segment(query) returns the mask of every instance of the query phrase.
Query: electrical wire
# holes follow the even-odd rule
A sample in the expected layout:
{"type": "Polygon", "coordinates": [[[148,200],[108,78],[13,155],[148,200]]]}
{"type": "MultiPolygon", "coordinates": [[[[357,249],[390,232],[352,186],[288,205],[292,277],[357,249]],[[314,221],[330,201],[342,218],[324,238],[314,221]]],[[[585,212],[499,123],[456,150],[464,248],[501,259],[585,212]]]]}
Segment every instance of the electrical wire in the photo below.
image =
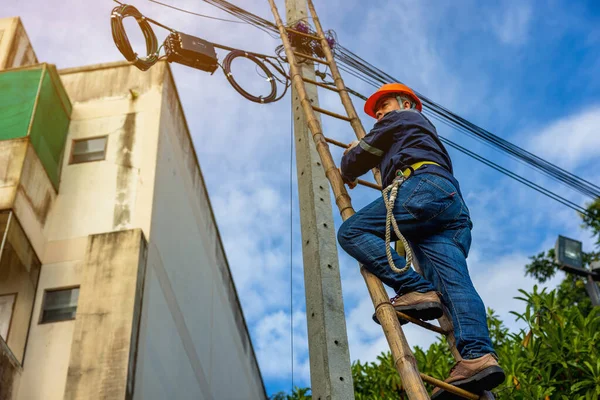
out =
{"type": "MultiPolygon", "coordinates": [[[[587,196],[594,198],[600,197],[600,187],[561,168],[477,126],[431,100],[419,92],[415,91],[423,103],[425,113],[442,121],[462,133],[467,134],[485,143],[522,162],[545,175],[587,196]]],[[[336,38],[337,44],[334,53],[339,69],[374,87],[391,82],[402,82],[397,79],[375,67],[348,49],[340,45],[336,38]]],[[[224,0],[202,0],[268,33],[274,37],[279,37],[277,27],[271,22],[232,4],[224,0]]],[[[511,178],[518,178],[525,180],[520,183],[536,185],[532,182],[515,174],[511,178]]],[[[554,200],[568,202],[567,200],[558,195],[554,200]]],[[[332,35],[336,36],[334,31],[329,31],[332,35]]],[[[491,166],[483,161],[482,157],[479,161],[491,166]]],[[[359,97],[365,98],[360,93],[359,97]]]]}
{"type": "Polygon", "coordinates": [[[294,390],[294,342],[293,311],[293,149],[294,142],[293,119],[290,119],[290,156],[289,175],[290,173],[289,181],[290,185],[289,189],[290,199],[290,210],[289,208],[290,216],[290,293],[290,324],[291,360],[291,394],[294,390]]]}
{"type": "Polygon", "coordinates": [[[159,60],[159,50],[157,38],[149,23],[149,20],[145,17],[134,7],[130,5],[122,4],[113,9],[111,15],[111,28],[113,39],[117,48],[129,62],[131,62],[138,68],[143,71],[147,70],[159,60]],[[134,17],[140,27],[145,39],[147,56],[140,58],[136,52],[134,52],[127,36],[123,23],[123,19],[129,17],[134,17]]]}
{"type": "MultiPolygon", "coordinates": [[[[522,161],[542,173],[589,197],[596,198],[600,196],[600,187],[561,168],[479,127],[429,99],[420,93],[416,92],[423,103],[425,111],[448,120],[455,129],[499,149],[511,157],[522,161]]],[[[374,86],[378,86],[385,83],[400,81],[383,72],[342,46],[338,44],[335,55],[337,60],[348,69],[352,69],[367,78],[361,80],[374,86]]]]}
{"type": "MultiPolygon", "coordinates": [[[[227,79],[234,89],[248,100],[262,104],[276,102],[285,96],[290,85],[289,75],[278,57],[246,51],[215,43],[207,42],[216,48],[229,51],[222,64],[219,64],[223,70],[227,79]],[[271,87],[271,91],[266,97],[260,96],[254,96],[243,89],[235,80],[231,71],[231,62],[238,57],[244,57],[255,63],[257,68],[263,71],[271,87]],[[284,85],[283,93],[277,97],[277,86],[276,81],[284,85]],[[273,69],[280,77],[271,71],[269,67],[273,69]]],[[[164,42],[159,48],[156,36],[150,25],[152,23],[169,31],[173,34],[178,33],[174,29],[141,14],[138,9],[130,5],[121,3],[117,0],[112,0],[120,5],[113,9],[111,16],[111,25],[113,37],[116,46],[126,59],[142,71],[148,70],[159,60],[165,58],[169,61],[167,56],[160,57],[159,52],[165,44],[164,42]],[[145,38],[148,56],[140,59],[132,48],[124,28],[122,20],[127,17],[134,17],[139,24],[145,38]]],[[[149,1],[181,11],[201,16],[206,15],[191,12],[153,0],[149,1]]]]}
{"type": "Polygon", "coordinates": [[[248,12],[242,8],[238,7],[233,4],[223,0],[203,0],[204,2],[214,6],[236,17],[250,25],[257,27],[274,38],[279,38],[277,27],[271,22],[267,20],[248,12]]]}
{"type": "Polygon", "coordinates": [[[585,214],[587,214],[587,210],[584,208],[555,193],[536,184],[507,169],[502,167],[471,151],[459,145],[444,137],[440,137],[440,140],[444,143],[467,155],[504,174],[538,192],[578,212],[585,214]]]}
{"type": "MultiPolygon", "coordinates": [[[[513,158],[529,166],[547,176],[584,195],[594,198],[600,197],[600,187],[557,166],[483,129],[459,116],[421,94],[417,92],[424,105],[425,113],[446,121],[452,127],[462,133],[467,134],[499,150],[513,158]]],[[[387,83],[400,81],[385,73],[343,46],[337,44],[333,55],[339,63],[338,67],[342,70],[375,87],[387,83]]],[[[224,0],[203,0],[222,9],[229,10],[230,14],[249,22],[256,21],[256,25],[275,33],[277,29],[274,24],[236,6],[224,0]]]]}
{"type": "Polygon", "coordinates": [[[254,102],[263,104],[275,102],[281,99],[287,92],[289,84],[285,83],[284,92],[277,98],[277,90],[276,79],[274,75],[260,59],[256,55],[240,50],[232,50],[225,58],[222,65],[223,70],[227,79],[233,88],[245,98],[254,102]],[[235,80],[232,72],[231,71],[231,63],[238,57],[246,58],[255,63],[257,67],[264,72],[267,78],[266,80],[270,83],[271,90],[268,96],[254,96],[242,88],[235,80]]]}
{"type": "Polygon", "coordinates": [[[239,24],[245,24],[244,22],[220,18],[207,15],[194,12],[190,11],[180,8],[164,3],[154,0],[148,0],[151,2],[179,11],[193,15],[205,18],[210,19],[226,22],[229,22],[239,24]]]}

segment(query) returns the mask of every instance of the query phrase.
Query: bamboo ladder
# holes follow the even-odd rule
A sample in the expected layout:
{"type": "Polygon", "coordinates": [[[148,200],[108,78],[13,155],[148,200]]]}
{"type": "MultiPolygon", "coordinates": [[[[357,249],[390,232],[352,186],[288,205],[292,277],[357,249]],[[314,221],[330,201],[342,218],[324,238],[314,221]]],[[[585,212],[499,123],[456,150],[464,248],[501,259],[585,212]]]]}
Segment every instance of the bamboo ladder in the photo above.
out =
{"type": "MultiPolygon", "coordinates": [[[[285,26],[282,21],[274,0],[269,1],[283,44],[290,67],[291,80],[296,89],[326,175],[334,193],[336,202],[343,220],[345,220],[354,214],[349,196],[328,147],[328,143],[347,149],[345,144],[325,137],[314,112],[316,112],[349,122],[359,140],[365,136],[365,131],[352,103],[341,76],[315,10],[312,0],[306,0],[317,32],[317,36],[297,31],[285,26]],[[305,83],[313,84],[338,93],[348,116],[337,114],[312,105],[305,90],[305,83]],[[296,56],[329,66],[336,88],[302,77],[296,56]],[[319,41],[325,55],[325,60],[294,51],[287,36],[288,32],[319,41]]],[[[482,396],[471,393],[419,372],[415,358],[411,351],[398,319],[400,317],[431,331],[446,335],[454,358],[458,361],[462,359],[457,349],[451,321],[446,310],[439,320],[439,327],[411,317],[394,309],[380,280],[361,266],[361,273],[365,280],[379,320],[389,345],[395,366],[401,378],[402,384],[410,400],[430,399],[423,382],[427,382],[464,398],[475,400],[495,398],[490,392],[485,392],[482,396]]],[[[378,170],[374,168],[373,173],[378,186],[359,179],[358,183],[381,191],[381,178],[378,170]]],[[[414,266],[418,273],[422,273],[415,259],[414,266]]]]}

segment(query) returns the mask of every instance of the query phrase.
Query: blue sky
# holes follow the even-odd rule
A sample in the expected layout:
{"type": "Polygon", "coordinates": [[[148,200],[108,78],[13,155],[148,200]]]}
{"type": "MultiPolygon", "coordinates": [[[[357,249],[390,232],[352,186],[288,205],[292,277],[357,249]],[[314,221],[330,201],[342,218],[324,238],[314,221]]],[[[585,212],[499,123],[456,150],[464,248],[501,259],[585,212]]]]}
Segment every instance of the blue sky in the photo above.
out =
{"type": "MultiPolygon", "coordinates": [[[[335,29],[342,44],[370,62],[467,119],[595,183],[599,184],[600,120],[600,6],[593,1],[510,1],[484,2],[469,0],[447,2],[381,1],[368,3],[355,0],[314,0],[325,29],[335,29]]],[[[290,315],[294,323],[294,384],[307,387],[309,379],[301,247],[295,168],[292,172],[292,197],[290,191],[290,96],[271,106],[254,104],[237,95],[220,72],[211,75],[176,65],[172,66],[251,333],[268,393],[291,387],[290,315]],[[290,200],[293,206],[293,222],[290,228],[290,200]],[[290,297],[290,270],[293,278],[293,289],[290,297]]],[[[494,308],[512,330],[521,327],[508,312],[522,307],[514,298],[519,288],[530,289],[534,280],[524,277],[523,268],[528,256],[552,247],[558,233],[584,240],[584,249],[592,249],[589,234],[581,230],[575,212],[450,149],[455,169],[474,220],[473,243],[468,263],[474,283],[487,306],[494,308]]],[[[39,59],[62,68],[124,59],[112,43],[109,22],[112,1],[83,2],[72,0],[50,3],[37,0],[4,0],[1,16],[21,15],[39,59]]],[[[387,347],[380,329],[369,320],[373,308],[355,261],[339,250],[351,359],[372,360],[387,347]]],[[[251,27],[199,19],[140,0],[130,1],[144,13],[182,31],[220,43],[249,50],[271,53],[278,41],[251,27]]],[[[588,200],[472,139],[438,123],[439,133],[579,203],[588,200]]],[[[265,90],[264,82],[254,76],[254,66],[240,62],[235,71],[249,90],[265,90]]],[[[325,134],[349,143],[354,136],[346,124],[324,119],[325,134]]],[[[196,0],[171,0],[173,5],[222,17],[228,16],[196,0]]],[[[427,347],[436,337],[411,326],[405,329],[410,343],[427,347]]],[[[261,16],[272,19],[266,0],[248,0],[235,3],[261,16]]],[[[361,188],[351,192],[356,209],[373,200],[377,193],[361,188]]],[[[324,108],[341,111],[337,97],[323,92],[320,100],[324,108]]],[[[367,95],[374,89],[348,76],[347,85],[367,95]]],[[[141,34],[131,32],[132,43],[141,46],[141,34]]],[[[363,115],[367,131],[374,122],[363,115]]],[[[339,160],[342,151],[332,149],[335,158],[339,160]]],[[[560,275],[548,284],[553,286],[562,279],[560,275]]],[[[342,222],[335,211],[336,228],[342,222]]],[[[356,108],[362,110],[362,102],[356,100],[356,108]]],[[[166,33],[157,29],[160,40],[166,33]]]]}

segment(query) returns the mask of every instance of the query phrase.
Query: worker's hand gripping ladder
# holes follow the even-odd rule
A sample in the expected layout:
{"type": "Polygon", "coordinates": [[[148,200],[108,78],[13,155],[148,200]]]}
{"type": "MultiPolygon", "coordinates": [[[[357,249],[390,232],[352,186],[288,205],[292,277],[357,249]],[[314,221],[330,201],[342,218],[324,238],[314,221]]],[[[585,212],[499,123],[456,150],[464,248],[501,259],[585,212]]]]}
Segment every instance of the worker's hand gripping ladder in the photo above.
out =
{"type": "MultiPolygon", "coordinates": [[[[292,83],[296,89],[327,178],[331,185],[341,215],[344,221],[354,214],[349,196],[328,147],[327,142],[345,148],[345,144],[325,137],[315,112],[320,113],[349,122],[359,140],[365,136],[365,131],[349,96],[334,59],[333,54],[322,28],[311,0],[306,0],[316,29],[317,35],[300,32],[287,27],[283,23],[273,0],[269,0],[284,47],[289,64],[292,83]],[[305,83],[313,84],[338,93],[348,116],[337,114],[312,105],[307,95],[305,83]],[[335,87],[316,82],[302,76],[296,57],[320,63],[328,66],[334,79],[335,87]],[[287,32],[307,37],[320,43],[326,60],[297,52],[291,46],[287,32]]],[[[493,395],[488,392],[481,396],[471,393],[419,372],[415,358],[411,351],[398,319],[400,317],[427,329],[446,335],[454,358],[458,361],[462,358],[456,348],[452,325],[446,311],[439,321],[440,327],[422,321],[396,311],[390,302],[381,281],[361,266],[361,272],[365,280],[378,317],[390,347],[395,367],[400,375],[404,389],[411,400],[430,399],[423,382],[427,382],[468,399],[493,399],[493,395]]],[[[378,170],[374,169],[373,173],[378,186],[359,180],[359,184],[381,190],[381,178],[378,170]]],[[[414,268],[421,273],[415,259],[414,268]]]]}

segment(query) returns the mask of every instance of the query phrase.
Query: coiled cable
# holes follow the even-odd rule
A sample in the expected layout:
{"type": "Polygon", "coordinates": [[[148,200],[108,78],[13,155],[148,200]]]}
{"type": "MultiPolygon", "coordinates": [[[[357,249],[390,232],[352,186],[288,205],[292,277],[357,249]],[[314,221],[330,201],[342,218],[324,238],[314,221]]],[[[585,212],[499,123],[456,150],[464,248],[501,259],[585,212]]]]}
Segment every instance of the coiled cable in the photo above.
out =
{"type": "Polygon", "coordinates": [[[111,27],[113,39],[117,48],[126,59],[138,68],[143,71],[147,70],[159,60],[159,52],[158,41],[154,32],[149,22],[134,6],[123,4],[113,9],[111,15],[111,27]],[[133,51],[132,47],[127,36],[123,23],[123,19],[129,17],[134,17],[140,27],[145,39],[147,56],[145,57],[139,57],[137,53],[133,51]]]}
{"type": "Polygon", "coordinates": [[[232,50],[225,58],[222,65],[225,75],[232,87],[245,98],[254,102],[264,104],[277,101],[285,95],[289,86],[289,80],[282,66],[277,66],[267,58],[261,60],[257,55],[240,50],[232,50]],[[260,96],[254,96],[242,88],[235,80],[231,71],[231,62],[238,57],[244,57],[255,63],[258,68],[264,72],[266,79],[270,84],[271,89],[270,93],[266,97],[260,96]],[[284,92],[277,98],[277,86],[275,81],[284,82],[276,77],[271,70],[267,67],[263,61],[268,63],[286,78],[284,92]]]}

